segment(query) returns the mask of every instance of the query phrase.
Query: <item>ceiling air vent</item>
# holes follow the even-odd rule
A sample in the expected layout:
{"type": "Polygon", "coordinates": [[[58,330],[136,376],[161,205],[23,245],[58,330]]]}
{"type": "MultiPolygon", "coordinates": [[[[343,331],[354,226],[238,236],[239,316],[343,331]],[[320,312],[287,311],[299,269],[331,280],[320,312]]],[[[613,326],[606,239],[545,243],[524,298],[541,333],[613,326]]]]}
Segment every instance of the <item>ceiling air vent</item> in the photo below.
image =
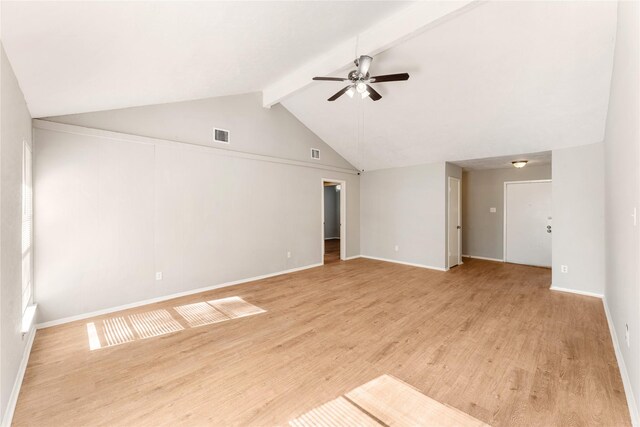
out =
{"type": "Polygon", "coordinates": [[[321,159],[320,158],[320,151],[319,149],[311,148],[311,158],[317,160],[321,159]]]}
{"type": "Polygon", "coordinates": [[[229,138],[231,133],[227,130],[220,129],[216,128],[214,128],[214,142],[229,144],[230,142],[229,138]]]}

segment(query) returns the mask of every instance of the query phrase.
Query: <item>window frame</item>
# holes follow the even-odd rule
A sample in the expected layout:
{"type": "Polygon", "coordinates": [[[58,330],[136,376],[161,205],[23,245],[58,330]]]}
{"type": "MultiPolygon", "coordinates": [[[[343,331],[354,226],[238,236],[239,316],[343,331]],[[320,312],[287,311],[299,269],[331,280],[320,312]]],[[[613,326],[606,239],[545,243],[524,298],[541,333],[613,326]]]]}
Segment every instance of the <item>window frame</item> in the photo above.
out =
{"type": "Polygon", "coordinates": [[[34,294],[33,279],[33,157],[32,150],[26,140],[23,140],[22,179],[22,196],[21,220],[22,226],[21,230],[22,254],[22,270],[21,293],[21,311],[23,316],[27,313],[29,306],[33,305],[34,294]]]}

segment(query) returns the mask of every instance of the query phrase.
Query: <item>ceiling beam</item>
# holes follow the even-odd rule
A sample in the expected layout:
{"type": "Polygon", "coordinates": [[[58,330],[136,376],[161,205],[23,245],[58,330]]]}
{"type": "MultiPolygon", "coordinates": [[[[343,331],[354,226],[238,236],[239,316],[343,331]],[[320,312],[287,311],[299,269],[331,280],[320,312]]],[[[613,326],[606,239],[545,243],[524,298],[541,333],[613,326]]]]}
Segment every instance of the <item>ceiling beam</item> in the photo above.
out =
{"type": "Polygon", "coordinates": [[[418,1],[402,9],[365,30],[359,34],[341,43],[328,51],[324,52],[305,64],[287,74],[277,81],[263,89],[263,106],[268,108],[276,104],[289,95],[309,85],[312,81],[312,77],[328,75],[353,63],[355,56],[356,42],[358,46],[358,54],[376,55],[439,24],[444,21],[450,19],[481,2],[477,0],[451,1],[418,1]]]}

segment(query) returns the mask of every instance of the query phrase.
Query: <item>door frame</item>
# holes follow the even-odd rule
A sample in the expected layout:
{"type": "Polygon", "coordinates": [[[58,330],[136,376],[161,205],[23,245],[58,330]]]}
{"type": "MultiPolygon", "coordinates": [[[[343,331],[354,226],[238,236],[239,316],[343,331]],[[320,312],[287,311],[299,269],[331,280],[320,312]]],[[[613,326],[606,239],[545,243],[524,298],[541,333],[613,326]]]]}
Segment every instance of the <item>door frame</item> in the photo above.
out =
{"type": "Polygon", "coordinates": [[[503,262],[507,262],[507,191],[508,185],[515,184],[543,183],[551,183],[553,179],[538,179],[536,180],[507,181],[504,182],[503,197],[503,258],[503,262]]]}
{"type": "Polygon", "coordinates": [[[320,223],[321,231],[321,264],[324,265],[325,245],[325,236],[324,225],[325,221],[324,204],[324,187],[325,182],[336,183],[341,186],[340,193],[340,258],[342,261],[346,260],[346,245],[347,237],[346,228],[347,224],[346,217],[346,198],[347,184],[345,180],[326,178],[321,178],[321,219],[320,223]]]}
{"type": "MultiPolygon", "coordinates": [[[[461,209],[462,211],[461,202],[461,179],[456,177],[448,176],[448,192],[447,197],[448,201],[447,206],[447,260],[446,264],[448,269],[452,267],[450,264],[450,254],[451,250],[450,245],[451,237],[450,233],[451,229],[449,224],[451,208],[451,196],[450,198],[452,180],[457,181],[458,193],[457,201],[458,205],[458,216],[457,221],[459,226],[461,227],[461,209]]],[[[458,243],[457,266],[462,264],[462,259],[461,238],[462,228],[456,229],[458,243]]]]}

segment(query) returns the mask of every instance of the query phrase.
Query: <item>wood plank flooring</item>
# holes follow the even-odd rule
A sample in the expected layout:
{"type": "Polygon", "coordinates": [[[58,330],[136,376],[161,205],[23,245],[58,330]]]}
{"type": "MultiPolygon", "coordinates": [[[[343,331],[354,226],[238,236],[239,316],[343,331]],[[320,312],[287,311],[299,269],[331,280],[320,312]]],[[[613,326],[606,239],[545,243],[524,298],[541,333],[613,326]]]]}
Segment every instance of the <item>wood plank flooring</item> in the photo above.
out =
{"type": "Polygon", "coordinates": [[[151,426],[172,425],[282,425],[382,375],[389,374],[409,384],[427,396],[494,426],[518,425],[557,426],[599,425],[616,426],[631,425],[623,389],[601,301],[595,298],[549,291],[551,270],[471,259],[447,273],[365,259],[357,259],[230,287],[38,331],[15,412],[14,425],[68,425],[151,426]],[[168,334],[90,351],[86,323],[162,309],[168,310],[185,329],[168,334]],[[192,328],[172,307],[235,296],[267,311],[260,314],[192,328]]]}
{"type": "Polygon", "coordinates": [[[325,241],[325,248],[324,263],[327,264],[340,261],[340,239],[330,239],[325,241]]]}

